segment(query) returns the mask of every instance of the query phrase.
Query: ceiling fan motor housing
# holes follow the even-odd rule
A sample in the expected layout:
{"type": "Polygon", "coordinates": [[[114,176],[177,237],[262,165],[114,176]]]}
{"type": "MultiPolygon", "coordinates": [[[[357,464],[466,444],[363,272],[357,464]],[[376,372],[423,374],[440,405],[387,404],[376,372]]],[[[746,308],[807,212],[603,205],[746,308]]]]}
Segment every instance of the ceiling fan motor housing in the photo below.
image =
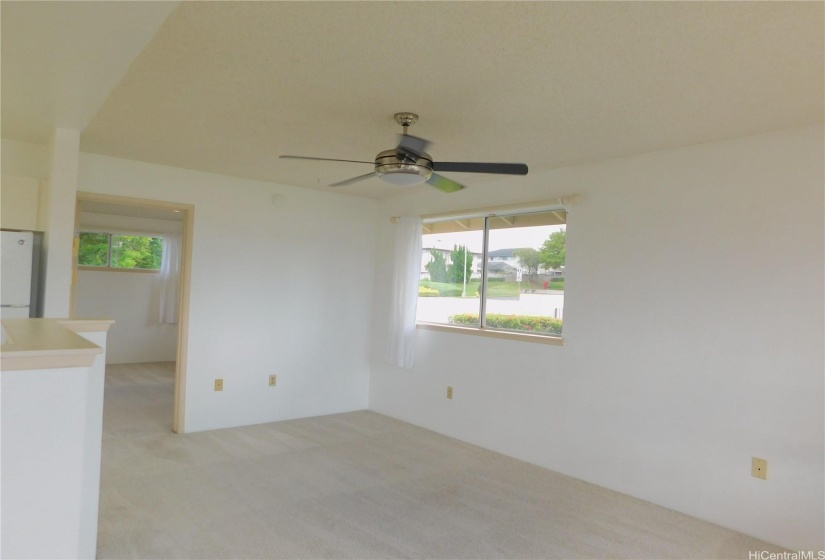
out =
{"type": "Polygon", "coordinates": [[[385,181],[398,185],[404,186],[420,184],[428,180],[433,172],[433,163],[430,154],[422,153],[417,158],[401,153],[396,149],[379,152],[375,159],[375,172],[385,181]]]}

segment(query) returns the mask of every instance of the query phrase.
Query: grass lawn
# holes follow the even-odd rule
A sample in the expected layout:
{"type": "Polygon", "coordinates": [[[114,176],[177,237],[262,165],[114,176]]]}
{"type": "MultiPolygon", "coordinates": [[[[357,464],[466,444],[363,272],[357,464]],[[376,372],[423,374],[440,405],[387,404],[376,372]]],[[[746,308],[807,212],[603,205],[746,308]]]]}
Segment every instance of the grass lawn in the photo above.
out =
{"type": "MultiPolygon", "coordinates": [[[[526,280],[521,283],[522,290],[544,290],[544,281],[526,281],[526,280]]],[[[547,289],[554,290],[564,290],[564,278],[557,278],[550,281],[547,289]]]]}
{"type": "MultiPolygon", "coordinates": [[[[440,297],[461,297],[463,290],[463,285],[460,283],[449,283],[435,282],[427,280],[421,280],[418,285],[421,287],[438,290],[440,297]]],[[[475,297],[478,293],[479,281],[467,282],[466,295],[469,297],[475,297]]]]}
{"type": "MultiPolygon", "coordinates": [[[[487,296],[493,298],[512,297],[518,297],[519,293],[519,286],[517,282],[489,282],[487,296]]],[[[418,286],[438,290],[440,297],[461,297],[464,286],[460,283],[444,283],[421,280],[418,286]]],[[[466,288],[466,297],[478,297],[478,292],[480,285],[480,281],[476,280],[472,280],[467,283],[466,288]]]]}

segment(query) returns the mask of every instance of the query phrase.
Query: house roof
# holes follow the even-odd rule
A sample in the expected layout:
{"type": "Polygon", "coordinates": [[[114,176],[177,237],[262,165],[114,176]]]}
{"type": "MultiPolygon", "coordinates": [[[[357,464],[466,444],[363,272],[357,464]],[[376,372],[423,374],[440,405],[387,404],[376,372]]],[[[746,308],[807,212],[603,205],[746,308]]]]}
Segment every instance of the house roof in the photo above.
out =
{"type": "Polygon", "coordinates": [[[503,273],[508,274],[517,272],[517,268],[510,265],[504,262],[499,261],[487,262],[487,269],[488,273],[503,273]]]}
{"type": "MultiPolygon", "coordinates": [[[[325,190],[330,183],[366,173],[377,152],[395,147],[400,129],[393,121],[395,111],[416,111],[421,117],[411,132],[434,142],[428,150],[437,161],[522,161],[531,168],[528,177],[458,174],[452,176],[471,187],[487,182],[496,187],[541,187],[543,170],[822,122],[825,73],[824,2],[691,2],[685,3],[493,2],[2,2],[2,133],[5,138],[44,143],[55,126],[82,130],[81,148],[88,152],[325,190]],[[367,164],[278,160],[279,153],[363,161],[367,164]]],[[[428,190],[427,184],[401,189],[373,178],[335,191],[378,198],[428,190]]]]}
{"type": "Polygon", "coordinates": [[[500,257],[509,258],[514,257],[515,252],[519,250],[518,248],[507,248],[488,252],[488,257],[500,257]]]}

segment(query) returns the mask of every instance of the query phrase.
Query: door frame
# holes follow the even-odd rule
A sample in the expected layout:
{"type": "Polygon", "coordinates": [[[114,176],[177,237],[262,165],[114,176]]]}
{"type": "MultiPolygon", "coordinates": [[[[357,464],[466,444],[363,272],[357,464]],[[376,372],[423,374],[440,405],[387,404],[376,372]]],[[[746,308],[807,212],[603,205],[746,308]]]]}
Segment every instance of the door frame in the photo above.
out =
{"type": "MultiPolygon", "coordinates": [[[[172,427],[174,433],[185,433],[185,401],[189,324],[189,313],[192,253],[194,226],[194,205],[165,201],[77,191],[75,237],[79,236],[81,205],[82,201],[111,203],[115,204],[161,208],[180,211],[183,215],[183,225],[181,260],[181,272],[179,280],[178,323],[178,334],[174,389],[174,407],[172,427]]],[[[71,293],[71,309],[75,310],[76,296],[76,272],[73,277],[71,293]]],[[[75,257],[73,266],[75,271],[77,267],[75,257]]]]}

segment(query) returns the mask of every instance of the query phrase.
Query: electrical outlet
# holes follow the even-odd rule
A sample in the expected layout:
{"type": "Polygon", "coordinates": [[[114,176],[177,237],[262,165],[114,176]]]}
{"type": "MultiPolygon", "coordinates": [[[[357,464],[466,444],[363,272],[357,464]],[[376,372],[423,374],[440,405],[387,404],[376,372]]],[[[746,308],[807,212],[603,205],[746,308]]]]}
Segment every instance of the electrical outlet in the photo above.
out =
{"type": "Polygon", "coordinates": [[[762,458],[752,457],[752,476],[760,479],[767,480],[767,469],[768,467],[767,460],[762,458]]]}
{"type": "Polygon", "coordinates": [[[223,389],[223,379],[215,379],[214,384],[214,390],[217,391],[222,391],[223,389]]]}
{"type": "Polygon", "coordinates": [[[447,389],[447,398],[449,399],[453,399],[453,388],[452,386],[448,386],[447,389]]]}
{"type": "Polygon", "coordinates": [[[276,386],[277,380],[277,376],[275,375],[270,375],[269,378],[269,386],[276,386]]]}

